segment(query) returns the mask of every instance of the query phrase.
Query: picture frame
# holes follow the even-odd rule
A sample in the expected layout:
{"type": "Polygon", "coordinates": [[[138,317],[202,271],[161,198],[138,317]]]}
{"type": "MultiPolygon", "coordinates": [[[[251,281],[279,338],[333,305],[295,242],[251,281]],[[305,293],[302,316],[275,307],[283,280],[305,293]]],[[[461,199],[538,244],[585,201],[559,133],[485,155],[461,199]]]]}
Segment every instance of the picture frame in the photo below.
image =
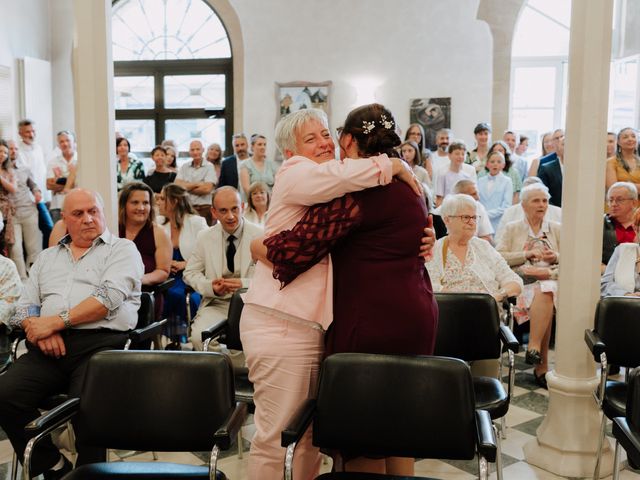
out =
{"type": "Polygon", "coordinates": [[[331,81],[316,82],[300,81],[280,83],[276,81],[276,91],[277,113],[276,122],[289,113],[306,108],[318,108],[324,111],[330,117],[330,103],[332,83],[331,81]]]}
{"type": "Polygon", "coordinates": [[[441,97],[439,98],[422,98],[410,100],[410,123],[418,123],[423,127],[425,134],[424,147],[433,150],[437,150],[436,139],[436,134],[439,129],[451,127],[451,97],[441,97]]]}

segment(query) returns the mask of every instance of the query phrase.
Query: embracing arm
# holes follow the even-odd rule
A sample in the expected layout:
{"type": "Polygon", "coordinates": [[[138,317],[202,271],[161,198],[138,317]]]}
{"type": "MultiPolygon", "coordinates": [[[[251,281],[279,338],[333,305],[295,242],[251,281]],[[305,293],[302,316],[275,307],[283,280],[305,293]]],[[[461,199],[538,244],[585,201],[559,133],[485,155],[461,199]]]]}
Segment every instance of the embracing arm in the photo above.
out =
{"type": "Polygon", "coordinates": [[[267,259],[274,264],[273,277],[280,281],[282,288],[290,283],[301,274],[310,269],[329,253],[332,247],[352,230],[357,227],[361,220],[361,210],[356,200],[350,195],[345,195],[328,203],[317,205],[310,208],[302,219],[290,230],[283,231],[263,241],[267,248],[267,259]]]}

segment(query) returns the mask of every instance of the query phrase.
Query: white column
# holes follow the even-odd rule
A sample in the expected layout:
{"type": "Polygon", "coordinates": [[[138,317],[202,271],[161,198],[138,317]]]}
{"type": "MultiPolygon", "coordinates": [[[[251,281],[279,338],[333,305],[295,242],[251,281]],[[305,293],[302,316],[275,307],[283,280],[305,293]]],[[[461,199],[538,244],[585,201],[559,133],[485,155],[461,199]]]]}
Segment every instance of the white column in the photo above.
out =
{"type": "MultiPolygon", "coordinates": [[[[557,314],[556,357],[555,370],[547,374],[549,389],[549,407],[547,415],[537,433],[537,437],[526,445],[524,451],[528,462],[559,475],[574,477],[587,477],[593,474],[600,420],[599,412],[592,396],[597,384],[595,365],[583,340],[584,330],[593,326],[595,307],[599,299],[600,263],[602,244],[604,185],[608,98],[612,28],[613,0],[581,0],[572,2],[571,34],[569,64],[569,91],[566,133],[563,193],[563,215],[560,256],[559,307],[557,314]]],[[[611,452],[607,450],[601,470],[602,476],[611,475],[611,452]]]]}
{"type": "Polygon", "coordinates": [[[116,180],[113,93],[113,67],[111,49],[111,0],[73,0],[74,22],[73,69],[75,112],[75,127],[77,136],[79,165],[77,185],[96,191],[102,196],[105,204],[105,214],[109,229],[117,235],[117,203],[116,180]]]}

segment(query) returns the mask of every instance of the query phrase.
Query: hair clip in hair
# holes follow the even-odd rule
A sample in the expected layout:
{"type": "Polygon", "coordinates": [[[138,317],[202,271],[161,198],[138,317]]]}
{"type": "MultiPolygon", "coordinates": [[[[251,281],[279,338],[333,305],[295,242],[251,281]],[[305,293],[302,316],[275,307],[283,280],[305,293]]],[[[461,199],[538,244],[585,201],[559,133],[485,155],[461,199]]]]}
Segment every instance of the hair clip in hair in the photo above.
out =
{"type": "Polygon", "coordinates": [[[389,130],[393,128],[394,127],[394,123],[392,120],[388,120],[386,116],[387,115],[382,114],[381,117],[380,123],[384,128],[389,130]]]}
{"type": "Polygon", "coordinates": [[[367,135],[373,130],[375,126],[375,122],[371,121],[372,122],[368,122],[365,120],[363,120],[363,126],[364,134],[367,135]]]}

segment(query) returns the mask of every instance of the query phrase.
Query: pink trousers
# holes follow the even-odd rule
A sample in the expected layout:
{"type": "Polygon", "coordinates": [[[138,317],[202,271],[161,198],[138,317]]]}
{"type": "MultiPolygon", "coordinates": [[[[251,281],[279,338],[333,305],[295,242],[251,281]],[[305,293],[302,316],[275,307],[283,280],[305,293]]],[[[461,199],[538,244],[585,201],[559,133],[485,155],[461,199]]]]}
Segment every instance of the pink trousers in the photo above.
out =
{"type": "MultiPolygon", "coordinates": [[[[301,403],[310,396],[315,396],[321,359],[323,352],[323,331],[305,325],[280,318],[276,315],[262,312],[249,305],[244,306],[241,321],[241,338],[249,372],[249,378],[254,384],[254,400],[256,409],[254,417],[256,432],[251,444],[249,463],[249,480],[283,480],[285,448],[281,447],[281,433],[301,403]]],[[[297,445],[294,458],[293,471],[295,480],[309,480],[318,475],[320,464],[319,450],[312,446],[310,427],[301,441],[297,445]]]]}

